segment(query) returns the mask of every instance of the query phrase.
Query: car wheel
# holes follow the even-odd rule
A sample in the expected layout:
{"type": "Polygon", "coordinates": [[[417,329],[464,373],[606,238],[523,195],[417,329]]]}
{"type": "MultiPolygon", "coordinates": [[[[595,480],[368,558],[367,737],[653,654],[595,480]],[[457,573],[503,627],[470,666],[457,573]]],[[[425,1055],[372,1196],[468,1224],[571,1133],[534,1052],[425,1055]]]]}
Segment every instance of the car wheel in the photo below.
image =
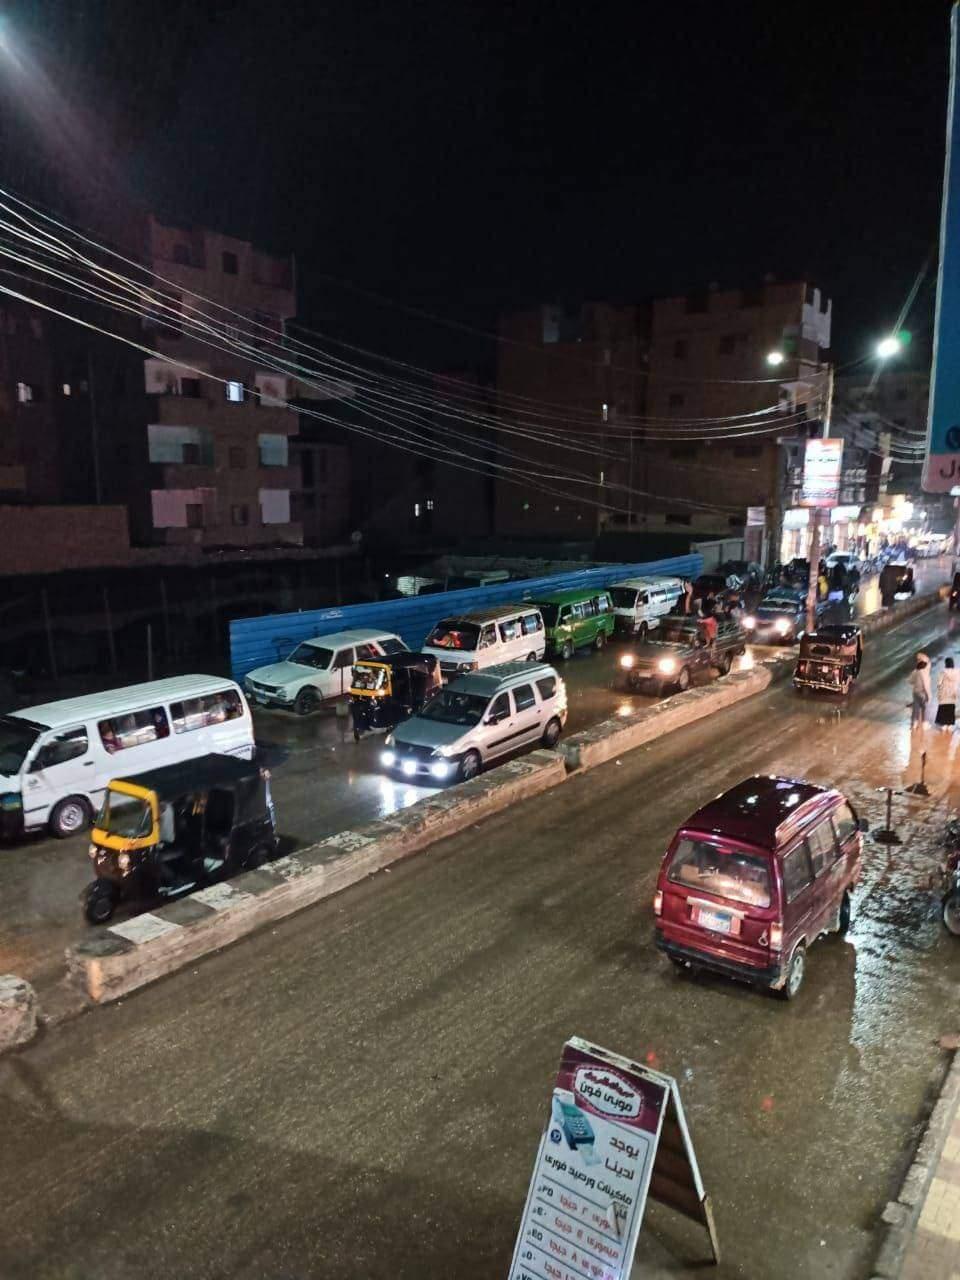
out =
{"type": "Polygon", "coordinates": [[[852,905],[849,891],[845,891],[838,912],[838,919],[837,930],[840,934],[844,934],[849,930],[852,914],[852,905]]]}
{"type": "Polygon", "coordinates": [[[596,634],[594,644],[595,648],[598,652],[603,650],[606,642],[606,632],[601,631],[596,634]]]}
{"type": "Polygon", "coordinates": [[[479,755],[476,751],[468,751],[463,758],[460,765],[460,781],[468,781],[475,777],[479,774],[481,767],[481,759],[479,755]]]}
{"type": "Polygon", "coordinates": [[[88,802],[81,796],[72,796],[60,801],[53,809],[49,819],[49,827],[52,835],[60,839],[66,839],[86,829],[90,821],[90,808],[88,802]]]}
{"type": "Polygon", "coordinates": [[[316,691],[309,686],[300,690],[294,701],[293,708],[296,714],[303,716],[316,712],[320,706],[320,699],[316,691]]]}
{"type": "Polygon", "coordinates": [[[558,719],[552,718],[546,725],[542,735],[541,741],[543,745],[548,748],[553,748],[556,744],[561,734],[561,725],[558,719]]]}
{"type": "Polygon", "coordinates": [[[721,656],[718,667],[720,676],[726,676],[730,672],[732,664],[732,656],[730,653],[726,653],[721,656]]]}
{"type": "Polygon", "coordinates": [[[690,677],[689,670],[683,666],[678,676],[676,682],[676,687],[680,692],[684,692],[690,687],[690,677]]]}
{"type": "Polygon", "coordinates": [[[943,924],[952,935],[960,938],[960,890],[954,890],[943,898],[942,913],[943,924]]]}
{"type": "Polygon", "coordinates": [[[98,881],[89,887],[85,896],[84,907],[84,914],[89,923],[96,925],[106,924],[113,916],[119,896],[115,886],[107,882],[98,881]]]}
{"type": "Polygon", "coordinates": [[[805,944],[801,942],[797,944],[790,958],[786,980],[780,993],[783,999],[789,1001],[795,998],[801,988],[805,974],[805,944]]]}
{"type": "Polygon", "coordinates": [[[565,640],[563,643],[560,656],[564,661],[568,661],[573,657],[574,651],[574,646],[570,640],[565,640]]]}

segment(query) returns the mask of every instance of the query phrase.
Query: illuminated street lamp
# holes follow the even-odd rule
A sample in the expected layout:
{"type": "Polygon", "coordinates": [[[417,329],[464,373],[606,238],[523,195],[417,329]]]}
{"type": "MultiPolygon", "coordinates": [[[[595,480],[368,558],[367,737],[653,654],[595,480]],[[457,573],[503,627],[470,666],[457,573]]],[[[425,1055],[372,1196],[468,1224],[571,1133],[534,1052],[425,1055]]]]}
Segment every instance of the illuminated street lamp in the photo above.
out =
{"type": "Polygon", "coordinates": [[[888,335],[878,342],[875,349],[876,356],[880,359],[887,359],[897,356],[902,350],[903,344],[900,338],[895,335],[888,335]]]}
{"type": "Polygon", "coordinates": [[[772,350],[766,355],[766,360],[769,365],[774,367],[779,366],[784,363],[786,357],[782,351],[778,350],[772,350]]]}

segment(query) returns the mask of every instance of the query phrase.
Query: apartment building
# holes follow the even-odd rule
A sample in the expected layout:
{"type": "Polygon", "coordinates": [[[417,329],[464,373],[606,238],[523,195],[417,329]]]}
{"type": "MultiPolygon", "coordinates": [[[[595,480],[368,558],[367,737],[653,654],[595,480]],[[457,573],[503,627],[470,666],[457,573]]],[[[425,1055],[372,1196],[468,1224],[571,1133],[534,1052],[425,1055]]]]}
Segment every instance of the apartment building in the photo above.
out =
{"type": "Polygon", "coordinates": [[[249,344],[252,327],[265,354],[260,360],[257,351],[222,350],[199,340],[175,317],[160,313],[147,327],[147,341],[158,353],[142,362],[148,419],[143,425],[147,460],[145,502],[132,499],[131,514],[135,538],[148,543],[238,548],[300,545],[303,540],[302,524],[291,514],[291,495],[301,487],[288,442],[297,432],[297,415],[287,407],[296,390],[289,379],[272,371],[266,356],[269,343],[282,341],[285,322],[296,313],[294,260],[268,255],[246,242],[207,229],[167,226],[151,216],[146,219],[144,259],[162,289],[175,292],[185,317],[196,307],[210,312],[219,325],[226,325],[226,339],[249,344]],[[210,309],[201,297],[218,305],[210,309]]]}
{"type": "Polygon", "coordinates": [[[595,537],[615,511],[630,520],[636,508],[635,479],[640,462],[639,439],[630,422],[643,411],[650,314],[647,305],[616,306],[605,303],[588,303],[572,309],[551,303],[505,315],[500,320],[496,383],[498,413],[503,426],[499,434],[493,522],[498,535],[526,537],[554,536],[585,540],[595,537]]]}

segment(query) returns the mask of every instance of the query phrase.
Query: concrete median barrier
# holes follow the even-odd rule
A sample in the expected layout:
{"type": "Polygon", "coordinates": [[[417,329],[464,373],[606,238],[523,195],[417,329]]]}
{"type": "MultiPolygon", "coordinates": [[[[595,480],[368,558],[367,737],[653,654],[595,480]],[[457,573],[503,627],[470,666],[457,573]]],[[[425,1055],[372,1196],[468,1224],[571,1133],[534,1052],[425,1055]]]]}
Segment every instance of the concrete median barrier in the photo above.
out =
{"type": "Polygon", "coordinates": [[[263,926],[299,911],[420,850],[519,801],[560,784],[566,776],[564,761],[556,752],[537,750],[466,783],[404,808],[384,820],[330,836],[312,846],[166,906],[105,928],[102,933],[67,950],[68,978],[96,1004],[113,1000],[220,949],[263,926]]]}
{"type": "Polygon", "coordinates": [[[28,982],[14,975],[0,975],[0,1054],[30,1041],[37,1031],[38,1005],[34,989],[28,982]]]}

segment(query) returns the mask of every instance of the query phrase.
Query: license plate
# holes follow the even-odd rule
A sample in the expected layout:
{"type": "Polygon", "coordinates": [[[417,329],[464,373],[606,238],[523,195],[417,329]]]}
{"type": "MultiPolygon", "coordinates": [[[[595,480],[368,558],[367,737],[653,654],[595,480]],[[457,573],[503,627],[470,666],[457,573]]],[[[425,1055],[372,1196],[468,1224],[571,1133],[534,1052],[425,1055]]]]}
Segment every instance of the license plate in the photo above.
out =
{"type": "Polygon", "coordinates": [[[731,930],[731,917],[726,913],[701,909],[697,913],[697,922],[700,926],[719,933],[729,934],[731,930]]]}

